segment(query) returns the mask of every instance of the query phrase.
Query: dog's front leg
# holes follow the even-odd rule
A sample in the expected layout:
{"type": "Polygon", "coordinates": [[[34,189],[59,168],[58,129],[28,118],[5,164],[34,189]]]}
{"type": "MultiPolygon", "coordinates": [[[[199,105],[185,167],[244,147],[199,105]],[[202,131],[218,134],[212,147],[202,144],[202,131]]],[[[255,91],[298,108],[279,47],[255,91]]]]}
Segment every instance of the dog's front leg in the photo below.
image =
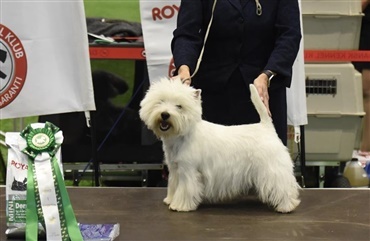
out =
{"type": "Polygon", "coordinates": [[[170,205],[171,201],[172,203],[173,196],[175,192],[176,188],[178,184],[177,165],[177,163],[168,163],[169,177],[168,181],[167,194],[166,198],[163,200],[165,204],[170,205]]]}
{"type": "Polygon", "coordinates": [[[172,200],[169,207],[171,210],[180,211],[191,211],[196,210],[198,206],[202,200],[203,189],[203,185],[201,181],[201,177],[200,173],[196,170],[192,169],[185,169],[179,167],[177,171],[177,175],[178,181],[172,200]]]}

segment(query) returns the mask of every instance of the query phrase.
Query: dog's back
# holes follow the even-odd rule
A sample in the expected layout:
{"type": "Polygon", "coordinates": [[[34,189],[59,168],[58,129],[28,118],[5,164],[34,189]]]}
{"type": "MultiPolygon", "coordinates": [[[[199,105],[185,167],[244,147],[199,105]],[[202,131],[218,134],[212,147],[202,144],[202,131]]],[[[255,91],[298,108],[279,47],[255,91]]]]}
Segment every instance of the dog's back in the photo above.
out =
{"type": "Polygon", "coordinates": [[[268,113],[267,109],[263,103],[260,97],[256,88],[253,84],[250,84],[249,86],[251,94],[251,99],[260,117],[261,123],[272,123],[272,120],[268,113]]]}

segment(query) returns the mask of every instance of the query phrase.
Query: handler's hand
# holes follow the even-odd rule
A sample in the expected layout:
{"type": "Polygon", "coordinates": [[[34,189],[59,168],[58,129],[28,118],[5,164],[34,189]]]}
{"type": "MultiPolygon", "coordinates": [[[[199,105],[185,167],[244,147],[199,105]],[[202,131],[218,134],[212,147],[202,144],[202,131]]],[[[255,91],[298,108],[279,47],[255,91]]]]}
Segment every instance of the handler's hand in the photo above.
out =
{"type": "Polygon", "coordinates": [[[268,81],[268,77],[264,74],[260,74],[254,81],[253,83],[256,87],[260,97],[262,101],[266,107],[269,115],[270,117],[272,116],[269,107],[269,100],[268,87],[267,85],[268,81]]]}
{"type": "Polygon", "coordinates": [[[190,71],[189,67],[186,65],[184,65],[180,66],[180,67],[178,71],[178,75],[176,76],[171,77],[174,79],[178,79],[179,78],[183,83],[184,84],[190,85],[191,84],[190,71]]]}

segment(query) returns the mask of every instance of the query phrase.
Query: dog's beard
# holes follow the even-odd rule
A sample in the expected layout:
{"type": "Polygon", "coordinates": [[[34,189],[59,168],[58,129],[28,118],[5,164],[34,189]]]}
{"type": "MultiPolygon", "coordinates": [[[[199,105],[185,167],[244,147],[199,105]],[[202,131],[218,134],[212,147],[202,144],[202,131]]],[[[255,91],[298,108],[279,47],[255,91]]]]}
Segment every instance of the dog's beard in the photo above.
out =
{"type": "Polygon", "coordinates": [[[153,125],[149,125],[149,129],[151,129],[157,137],[162,138],[170,137],[172,136],[176,136],[180,135],[179,123],[175,122],[173,117],[166,120],[164,120],[160,117],[158,117],[153,123],[153,125]]]}
{"type": "Polygon", "coordinates": [[[175,127],[173,125],[170,120],[163,120],[160,118],[159,120],[158,118],[157,124],[153,130],[154,133],[159,137],[166,137],[176,135],[175,131],[175,127]]]}
{"type": "Polygon", "coordinates": [[[159,123],[159,129],[163,132],[164,132],[168,131],[171,127],[171,123],[169,122],[164,120],[160,120],[159,123]]]}

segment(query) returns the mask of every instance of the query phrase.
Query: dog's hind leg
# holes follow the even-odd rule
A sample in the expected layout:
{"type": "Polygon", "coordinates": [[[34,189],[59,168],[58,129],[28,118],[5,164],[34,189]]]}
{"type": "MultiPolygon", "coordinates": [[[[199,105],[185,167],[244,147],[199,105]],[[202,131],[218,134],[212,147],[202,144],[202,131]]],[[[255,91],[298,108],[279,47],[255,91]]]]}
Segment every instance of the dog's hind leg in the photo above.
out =
{"type": "Polygon", "coordinates": [[[191,211],[196,210],[198,206],[202,201],[203,185],[201,181],[201,175],[198,171],[193,169],[191,170],[184,170],[180,168],[178,170],[178,181],[176,189],[169,207],[171,210],[180,211],[191,211]]]}
{"type": "Polygon", "coordinates": [[[255,187],[262,202],[267,203],[274,207],[277,212],[286,213],[292,212],[295,208],[299,205],[300,201],[298,197],[300,188],[293,174],[281,166],[276,166],[273,167],[276,169],[270,168],[271,169],[265,168],[264,170],[264,174],[258,176],[255,181],[255,187]]]}
{"type": "Polygon", "coordinates": [[[278,202],[272,203],[275,204],[275,209],[277,212],[286,213],[292,212],[300,203],[299,196],[299,192],[301,189],[293,173],[294,172],[287,171],[280,174],[284,177],[279,178],[281,179],[277,184],[275,190],[274,188],[275,195],[277,198],[278,202]]]}

